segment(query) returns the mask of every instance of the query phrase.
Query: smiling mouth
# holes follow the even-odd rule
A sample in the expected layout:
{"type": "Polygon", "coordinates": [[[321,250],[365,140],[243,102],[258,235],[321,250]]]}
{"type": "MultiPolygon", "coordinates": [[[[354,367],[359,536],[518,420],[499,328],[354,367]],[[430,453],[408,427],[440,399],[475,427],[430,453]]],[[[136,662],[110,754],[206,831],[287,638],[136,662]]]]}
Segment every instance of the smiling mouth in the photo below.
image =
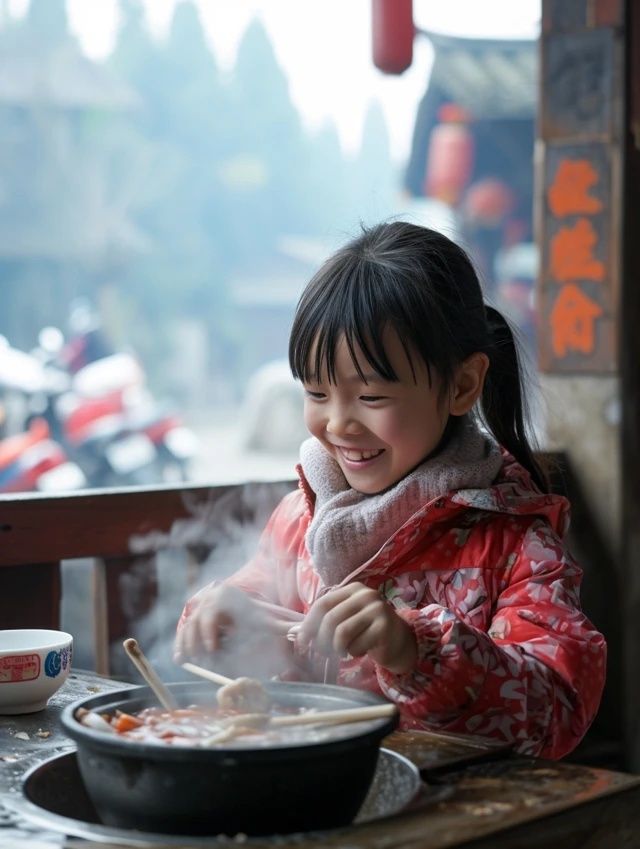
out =
{"type": "Polygon", "coordinates": [[[337,449],[345,460],[350,463],[366,463],[378,457],[384,453],[384,449],[368,450],[364,450],[350,449],[341,447],[337,447],[337,449]]]}

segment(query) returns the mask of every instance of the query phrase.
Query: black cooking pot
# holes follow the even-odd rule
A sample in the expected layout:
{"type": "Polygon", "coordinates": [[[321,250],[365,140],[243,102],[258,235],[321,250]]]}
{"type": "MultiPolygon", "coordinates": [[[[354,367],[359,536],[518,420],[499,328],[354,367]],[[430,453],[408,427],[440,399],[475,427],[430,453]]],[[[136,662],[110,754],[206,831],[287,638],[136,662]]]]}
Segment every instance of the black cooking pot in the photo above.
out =
{"type": "MultiPolygon", "coordinates": [[[[322,741],[248,748],[230,743],[214,748],[183,748],[138,742],[85,727],[73,716],[78,708],[112,714],[117,708],[132,714],[158,702],[148,687],[138,687],[86,698],[67,706],[60,717],[66,733],[77,743],[79,767],[86,789],[105,825],[172,834],[237,834],[260,835],[332,828],[350,824],[365,798],[375,770],[380,741],[397,726],[397,716],[333,727],[332,736],[322,741]]],[[[372,693],[339,686],[303,683],[267,683],[266,687],[276,708],[310,708],[332,710],[386,703],[383,698],[372,693]]],[[[216,686],[207,682],[168,684],[180,706],[215,704],[216,686]]]]}

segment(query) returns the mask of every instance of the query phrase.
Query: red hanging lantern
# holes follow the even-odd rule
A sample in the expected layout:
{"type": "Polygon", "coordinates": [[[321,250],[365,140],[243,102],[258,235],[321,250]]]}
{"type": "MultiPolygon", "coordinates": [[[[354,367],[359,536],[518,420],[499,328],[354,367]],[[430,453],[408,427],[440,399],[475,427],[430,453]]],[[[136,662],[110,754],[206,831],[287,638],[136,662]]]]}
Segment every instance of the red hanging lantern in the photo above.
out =
{"type": "Polygon", "coordinates": [[[466,193],[463,205],[467,216],[470,220],[486,226],[498,226],[512,210],[515,204],[515,199],[512,191],[501,179],[489,177],[473,183],[466,193]]]}
{"type": "Polygon", "coordinates": [[[457,206],[472,174],[474,155],[474,146],[472,133],[469,127],[470,117],[466,110],[456,104],[443,104],[438,113],[439,122],[431,132],[427,157],[425,183],[425,195],[439,199],[452,206],[457,206]]]}
{"type": "Polygon", "coordinates": [[[385,73],[392,74],[401,74],[411,65],[413,56],[413,42],[415,31],[413,20],[412,0],[372,0],[372,42],[373,62],[376,67],[385,73]]]}

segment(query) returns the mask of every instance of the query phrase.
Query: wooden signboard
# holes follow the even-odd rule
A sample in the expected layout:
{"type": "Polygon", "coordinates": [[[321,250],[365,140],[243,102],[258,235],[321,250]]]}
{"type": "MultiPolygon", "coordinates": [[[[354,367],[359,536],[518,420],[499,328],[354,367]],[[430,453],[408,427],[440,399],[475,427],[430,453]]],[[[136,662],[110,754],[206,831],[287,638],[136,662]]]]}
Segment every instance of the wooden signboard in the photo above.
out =
{"type": "Polygon", "coordinates": [[[581,29],[577,31],[546,30],[543,20],[541,108],[540,125],[542,160],[538,174],[541,263],[538,285],[540,370],[555,373],[605,374],[617,372],[617,333],[619,293],[619,269],[617,211],[619,204],[619,176],[617,143],[619,135],[619,45],[615,29],[607,26],[586,29],[586,19],[579,17],[564,23],[581,29]]]}

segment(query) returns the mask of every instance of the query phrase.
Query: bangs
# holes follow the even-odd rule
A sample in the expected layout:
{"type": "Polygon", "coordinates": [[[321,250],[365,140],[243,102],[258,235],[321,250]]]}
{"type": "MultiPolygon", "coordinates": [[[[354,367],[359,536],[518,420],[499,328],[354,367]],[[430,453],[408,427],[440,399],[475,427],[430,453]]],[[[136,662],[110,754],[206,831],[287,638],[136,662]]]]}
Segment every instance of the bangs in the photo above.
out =
{"type": "Polygon", "coordinates": [[[336,348],[344,337],[358,376],[366,383],[361,363],[356,356],[356,348],[370,367],[384,380],[396,383],[399,379],[384,348],[384,332],[391,327],[398,335],[415,379],[414,357],[417,352],[424,361],[431,382],[431,365],[437,366],[437,340],[430,340],[420,319],[425,307],[419,300],[415,285],[394,275],[392,279],[382,265],[352,253],[336,256],[312,278],[298,305],[290,336],[289,361],[293,376],[303,382],[319,382],[325,370],[330,383],[336,382],[336,348]]]}

